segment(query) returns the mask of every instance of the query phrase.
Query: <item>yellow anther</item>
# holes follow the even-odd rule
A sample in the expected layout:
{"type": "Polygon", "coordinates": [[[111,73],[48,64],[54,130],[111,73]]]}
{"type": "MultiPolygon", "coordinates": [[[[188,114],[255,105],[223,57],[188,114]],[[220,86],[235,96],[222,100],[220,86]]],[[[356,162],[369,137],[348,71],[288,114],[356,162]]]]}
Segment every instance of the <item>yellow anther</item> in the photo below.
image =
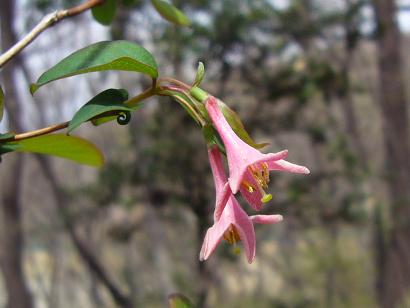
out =
{"type": "Polygon", "coordinates": [[[268,164],[265,162],[261,164],[262,166],[262,175],[263,173],[265,183],[269,183],[270,179],[269,177],[269,173],[268,164]]]}
{"type": "Polygon", "coordinates": [[[255,187],[245,180],[243,181],[241,182],[243,183],[241,183],[244,188],[249,192],[251,193],[255,191],[255,187]]]}
{"type": "Polygon", "coordinates": [[[262,203],[266,203],[268,202],[273,198],[271,194],[267,194],[264,189],[268,189],[268,184],[270,180],[269,177],[269,168],[268,163],[264,162],[259,165],[259,166],[255,164],[248,167],[248,169],[251,173],[255,181],[256,187],[255,187],[251,185],[247,182],[246,181],[242,182],[244,186],[248,188],[248,190],[248,191],[252,192],[256,189],[260,192],[262,196],[261,201],[262,203]],[[252,187],[252,191],[250,190],[249,189],[249,187],[252,187]]]}

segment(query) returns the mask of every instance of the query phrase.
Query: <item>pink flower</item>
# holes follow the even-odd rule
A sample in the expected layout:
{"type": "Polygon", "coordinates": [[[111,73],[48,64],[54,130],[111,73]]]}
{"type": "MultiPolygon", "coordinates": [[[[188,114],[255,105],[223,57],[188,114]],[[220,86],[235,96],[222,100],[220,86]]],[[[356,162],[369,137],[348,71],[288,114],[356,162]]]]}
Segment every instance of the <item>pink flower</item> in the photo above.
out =
{"type": "Polygon", "coordinates": [[[228,187],[228,196],[226,204],[223,208],[217,204],[215,209],[214,218],[214,225],[208,229],[201,249],[200,256],[201,261],[208,259],[223,237],[229,244],[235,244],[241,240],[243,244],[248,262],[252,263],[255,257],[256,245],[255,233],[253,223],[268,224],[276,223],[282,220],[282,215],[257,215],[249,217],[245,211],[241,207],[228,186],[222,161],[218,148],[214,147],[208,151],[211,167],[214,177],[214,181],[217,193],[217,200],[221,199],[220,194],[226,194],[226,187],[228,187]],[[222,208],[222,213],[217,212],[222,208]]]}
{"type": "Polygon", "coordinates": [[[229,184],[233,194],[235,194],[239,191],[251,206],[256,210],[261,210],[262,204],[272,200],[272,195],[265,192],[268,187],[269,179],[269,171],[274,170],[306,174],[310,173],[308,168],[282,160],[289,154],[287,150],[275,153],[264,154],[250,146],[237,136],[226,120],[220,109],[216,98],[210,96],[205,103],[206,108],[215,128],[218,132],[225,146],[228,160],[229,170],[229,184]]]}

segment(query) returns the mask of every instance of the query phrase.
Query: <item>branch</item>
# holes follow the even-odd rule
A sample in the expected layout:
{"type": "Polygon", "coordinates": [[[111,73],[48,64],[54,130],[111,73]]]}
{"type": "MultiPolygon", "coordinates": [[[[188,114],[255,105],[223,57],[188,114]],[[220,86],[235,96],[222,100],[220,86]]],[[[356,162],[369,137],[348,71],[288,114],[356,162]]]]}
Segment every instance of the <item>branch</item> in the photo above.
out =
{"type": "Polygon", "coordinates": [[[89,0],[79,5],[69,9],[56,11],[47,15],[22,39],[13,46],[10,49],[0,56],[0,68],[4,66],[11,59],[18,54],[46,29],[51,27],[63,19],[77,15],[87,10],[103,3],[105,0],[89,0]]]}
{"type": "MultiPolygon", "coordinates": [[[[1,139],[0,143],[18,141],[47,134],[60,130],[67,128],[69,125],[70,121],[66,121],[58,124],[56,124],[39,129],[30,131],[24,133],[16,134],[9,138],[1,139]]],[[[134,107],[143,100],[152,96],[156,94],[156,88],[150,87],[138,95],[124,102],[124,105],[131,107],[134,107]]],[[[93,119],[97,119],[101,117],[104,117],[111,114],[105,113],[100,115],[93,118],[93,119]]]]}

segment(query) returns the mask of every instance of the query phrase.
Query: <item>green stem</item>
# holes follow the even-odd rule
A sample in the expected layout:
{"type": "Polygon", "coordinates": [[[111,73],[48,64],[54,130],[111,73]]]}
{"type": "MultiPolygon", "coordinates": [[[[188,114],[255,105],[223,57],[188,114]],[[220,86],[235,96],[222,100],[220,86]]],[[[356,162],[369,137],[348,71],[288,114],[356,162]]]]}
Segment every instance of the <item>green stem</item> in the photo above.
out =
{"type": "Polygon", "coordinates": [[[153,96],[157,94],[157,91],[155,87],[150,87],[150,88],[146,90],[138,95],[124,102],[124,106],[125,105],[129,107],[134,107],[143,100],[153,96]]]}

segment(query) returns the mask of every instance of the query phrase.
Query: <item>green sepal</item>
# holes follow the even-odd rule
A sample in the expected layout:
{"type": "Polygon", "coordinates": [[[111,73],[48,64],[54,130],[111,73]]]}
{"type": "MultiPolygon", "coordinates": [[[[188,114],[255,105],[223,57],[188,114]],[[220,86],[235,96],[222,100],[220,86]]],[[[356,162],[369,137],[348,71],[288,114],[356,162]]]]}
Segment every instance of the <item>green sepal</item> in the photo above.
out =
{"type": "Polygon", "coordinates": [[[199,101],[199,102],[204,103],[209,96],[209,94],[205,91],[198,87],[195,86],[190,89],[190,93],[193,97],[199,101]]]}
{"type": "Polygon", "coordinates": [[[188,103],[195,111],[197,111],[196,106],[196,102],[195,102],[188,96],[182,93],[177,91],[167,90],[163,90],[158,94],[162,95],[169,96],[176,100],[199,125],[200,123],[196,116],[192,111],[192,110],[185,105],[184,102],[188,103]]]}
{"type": "Polygon", "coordinates": [[[211,146],[216,145],[222,153],[226,155],[226,150],[223,143],[218,134],[214,128],[211,124],[207,124],[203,126],[201,131],[208,146],[211,146]]]}
{"type": "Polygon", "coordinates": [[[203,79],[205,75],[205,68],[203,62],[199,62],[198,65],[197,71],[194,83],[193,82],[193,87],[195,87],[199,86],[203,79]]]}

